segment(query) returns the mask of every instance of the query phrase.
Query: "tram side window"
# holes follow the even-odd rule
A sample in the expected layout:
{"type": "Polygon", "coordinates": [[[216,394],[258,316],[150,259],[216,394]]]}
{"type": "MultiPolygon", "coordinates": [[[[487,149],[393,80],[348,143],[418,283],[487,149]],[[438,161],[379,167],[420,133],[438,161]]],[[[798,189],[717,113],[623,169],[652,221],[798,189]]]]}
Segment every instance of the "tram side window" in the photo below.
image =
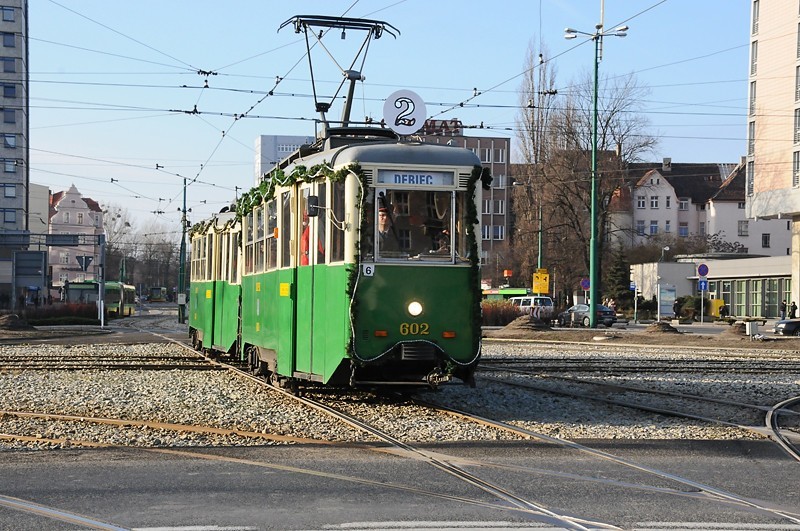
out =
{"type": "Polygon", "coordinates": [[[331,254],[330,258],[331,262],[338,262],[344,260],[344,249],[345,231],[343,230],[345,211],[345,186],[343,181],[338,181],[331,184],[332,198],[331,212],[332,216],[328,216],[332,224],[331,237],[331,254]]]}
{"type": "Polygon", "coordinates": [[[327,186],[324,182],[318,185],[318,205],[317,228],[318,244],[316,245],[317,249],[317,258],[316,263],[321,264],[325,263],[325,253],[326,231],[329,218],[327,208],[327,186]]]}
{"type": "Polygon", "coordinates": [[[255,260],[255,272],[262,272],[265,270],[264,263],[264,238],[265,234],[264,225],[264,207],[258,207],[254,210],[255,218],[255,244],[254,248],[255,260]]]}
{"type": "Polygon", "coordinates": [[[213,234],[208,234],[206,238],[206,257],[204,269],[204,278],[210,281],[213,277],[212,276],[212,260],[214,255],[213,234]]]}
{"type": "Polygon", "coordinates": [[[246,223],[244,228],[245,240],[245,258],[244,269],[246,274],[253,273],[254,268],[253,233],[253,229],[254,225],[253,220],[253,213],[251,212],[246,217],[246,223]]]}
{"type": "Polygon", "coordinates": [[[291,248],[290,243],[292,239],[292,223],[291,192],[288,191],[281,194],[281,228],[280,232],[281,260],[281,267],[287,267],[291,266],[291,248]]]}
{"type": "MultiPolygon", "coordinates": [[[[223,280],[225,277],[223,271],[225,266],[222,259],[224,255],[223,242],[223,236],[220,235],[214,238],[218,240],[216,245],[215,252],[213,270],[213,280],[223,280]]],[[[212,235],[212,240],[214,237],[212,235]]]]}
{"type": "Polygon", "coordinates": [[[239,282],[238,268],[239,244],[240,234],[238,233],[231,233],[229,239],[230,243],[229,250],[229,282],[232,284],[238,284],[239,282]]]}
{"type": "Polygon", "coordinates": [[[266,251],[267,257],[266,266],[268,270],[274,270],[278,265],[277,261],[278,245],[277,230],[278,226],[277,219],[277,202],[273,199],[267,203],[266,208],[267,225],[266,238],[266,251]]]}

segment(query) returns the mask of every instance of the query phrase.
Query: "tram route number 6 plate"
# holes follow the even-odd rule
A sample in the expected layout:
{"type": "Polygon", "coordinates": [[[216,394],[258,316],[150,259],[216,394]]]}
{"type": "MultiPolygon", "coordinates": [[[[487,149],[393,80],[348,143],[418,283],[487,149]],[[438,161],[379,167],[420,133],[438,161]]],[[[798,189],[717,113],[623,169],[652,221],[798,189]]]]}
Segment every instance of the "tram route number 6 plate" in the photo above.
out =
{"type": "Polygon", "coordinates": [[[375,268],[375,264],[362,264],[362,274],[365,276],[370,276],[370,277],[374,275],[375,268]]]}

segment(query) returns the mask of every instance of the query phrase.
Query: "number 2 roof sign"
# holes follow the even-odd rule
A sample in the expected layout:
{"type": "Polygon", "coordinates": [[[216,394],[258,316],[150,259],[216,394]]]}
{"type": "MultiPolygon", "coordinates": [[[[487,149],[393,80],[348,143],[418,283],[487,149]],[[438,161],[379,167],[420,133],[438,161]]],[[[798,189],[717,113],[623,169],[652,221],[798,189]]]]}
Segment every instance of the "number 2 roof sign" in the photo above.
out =
{"type": "Polygon", "coordinates": [[[423,127],[426,116],[426,108],[423,99],[417,94],[409,90],[400,90],[391,94],[386,100],[384,104],[383,111],[385,123],[394,131],[400,135],[409,135],[414,133],[423,127]]]}

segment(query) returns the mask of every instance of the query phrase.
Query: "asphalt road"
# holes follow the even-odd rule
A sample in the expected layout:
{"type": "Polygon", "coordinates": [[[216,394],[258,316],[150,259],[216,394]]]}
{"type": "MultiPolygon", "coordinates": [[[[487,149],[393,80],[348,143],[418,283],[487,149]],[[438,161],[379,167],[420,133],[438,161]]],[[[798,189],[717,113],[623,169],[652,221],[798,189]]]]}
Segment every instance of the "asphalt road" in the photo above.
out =
{"type": "Polygon", "coordinates": [[[719,491],[711,495],[667,476],[657,476],[582,452],[538,442],[432,446],[431,451],[484,463],[461,466],[542,508],[531,512],[514,510],[498,498],[418,460],[358,448],[280,447],[197,449],[168,453],[138,449],[103,449],[0,453],[0,529],[190,529],[194,530],[289,529],[517,529],[521,527],[570,528],[563,514],[582,519],[586,529],[608,524],[625,529],[727,529],[800,529],[798,523],[769,511],[781,508],[800,516],[800,503],[796,489],[800,466],[770,442],[627,441],[587,441],[588,446],[671,475],[683,477],[719,491]],[[69,513],[92,520],[92,526],[64,520],[69,513]],[[753,507],[743,506],[738,497],[751,498],[753,507]],[[24,505],[23,501],[42,505],[35,510],[24,505]]]}

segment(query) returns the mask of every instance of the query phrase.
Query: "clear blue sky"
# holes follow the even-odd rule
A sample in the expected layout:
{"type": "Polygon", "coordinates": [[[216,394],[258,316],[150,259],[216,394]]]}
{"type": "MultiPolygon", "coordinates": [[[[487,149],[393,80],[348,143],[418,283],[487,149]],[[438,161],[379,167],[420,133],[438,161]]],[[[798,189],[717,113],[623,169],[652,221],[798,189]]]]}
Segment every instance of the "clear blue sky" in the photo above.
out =
{"type": "MultiPolygon", "coordinates": [[[[196,181],[187,188],[191,222],[197,222],[236,198],[236,191],[253,186],[254,140],[260,134],[314,135],[314,109],[304,40],[289,27],[278,32],[279,25],[297,14],[362,17],[384,20],[400,30],[397,40],[388,35],[372,43],[362,71],[367,81],[357,88],[353,116],[381,119],[383,100],[396,89],[412,89],[426,100],[428,115],[492,127],[491,134],[513,137],[518,97],[529,42],[543,40],[553,58],[561,91],[592,69],[593,46],[563,39],[565,27],[591,32],[600,17],[600,0],[498,0],[490,3],[467,0],[326,0],[270,1],[144,0],[137,2],[98,0],[30,0],[31,140],[31,181],[58,191],[73,185],[103,205],[114,204],[126,206],[138,227],[156,219],[178,231],[183,177],[196,181]],[[439,114],[472,96],[474,87],[483,93],[466,107],[439,114]],[[197,75],[198,71],[214,71],[216,75],[197,75]],[[276,75],[285,78],[276,88],[276,75]],[[197,107],[199,114],[183,113],[197,107]],[[234,121],[233,114],[249,116],[234,121]]],[[[737,162],[745,149],[750,1],[737,0],[605,0],[605,26],[630,25],[627,38],[606,38],[602,75],[633,74],[651,90],[641,107],[660,143],[651,158],[671,157],[674,162],[737,162]]],[[[312,51],[319,92],[330,95],[342,78],[328,56],[318,48],[312,51]]],[[[362,35],[350,35],[343,41],[338,33],[323,39],[341,64],[350,64],[362,35]]],[[[330,117],[338,118],[342,108],[334,107],[330,117]]]]}

